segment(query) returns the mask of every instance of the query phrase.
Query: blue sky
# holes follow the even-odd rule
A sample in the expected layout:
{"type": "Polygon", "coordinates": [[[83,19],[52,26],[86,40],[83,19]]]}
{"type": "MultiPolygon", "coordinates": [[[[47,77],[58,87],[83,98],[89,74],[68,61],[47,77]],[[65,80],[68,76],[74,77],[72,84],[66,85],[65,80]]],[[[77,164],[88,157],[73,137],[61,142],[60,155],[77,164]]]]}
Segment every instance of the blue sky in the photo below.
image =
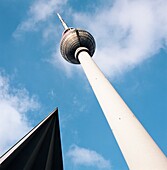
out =
{"type": "Polygon", "coordinates": [[[127,170],[128,168],[97,101],[87,80],[80,66],[67,63],[61,56],[59,50],[59,44],[63,29],[56,15],[56,11],[60,13],[66,21],[69,26],[79,27],[88,30],[95,38],[97,45],[96,53],[93,58],[113,85],[165,154],[167,156],[167,126],[166,122],[167,118],[166,111],[167,113],[167,60],[166,56],[167,52],[167,19],[166,15],[167,7],[167,2],[164,0],[156,0],[153,2],[150,0],[138,0],[132,1],[128,0],[106,1],[98,0],[94,1],[60,0],[31,0],[27,1],[15,0],[0,0],[0,7],[0,111],[0,154],[2,154],[31,129],[57,107],[59,108],[60,123],[62,140],[63,156],[65,169],[72,170],[92,170],[97,169],[120,170],[127,170]]]}

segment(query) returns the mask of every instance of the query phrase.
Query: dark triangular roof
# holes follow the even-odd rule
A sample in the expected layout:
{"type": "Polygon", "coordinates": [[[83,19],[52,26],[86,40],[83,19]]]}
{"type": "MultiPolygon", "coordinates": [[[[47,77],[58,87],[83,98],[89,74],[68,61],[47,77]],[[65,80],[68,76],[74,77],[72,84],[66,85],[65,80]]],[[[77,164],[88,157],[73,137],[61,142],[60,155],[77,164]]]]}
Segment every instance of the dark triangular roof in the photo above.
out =
{"type": "Polygon", "coordinates": [[[58,113],[58,109],[57,109],[47,117],[33,129],[24,137],[0,158],[0,170],[53,170],[63,170],[62,152],[61,147],[60,133],[59,124],[58,113]]]}

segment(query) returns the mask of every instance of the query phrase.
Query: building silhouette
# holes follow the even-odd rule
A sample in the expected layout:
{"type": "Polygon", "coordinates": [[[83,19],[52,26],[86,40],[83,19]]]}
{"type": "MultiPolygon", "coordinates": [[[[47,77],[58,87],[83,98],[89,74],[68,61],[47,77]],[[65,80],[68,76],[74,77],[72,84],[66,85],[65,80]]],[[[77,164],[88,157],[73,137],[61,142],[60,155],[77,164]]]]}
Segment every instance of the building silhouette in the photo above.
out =
{"type": "Polygon", "coordinates": [[[35,127],[26,135],[10,149],[0,158],[0,170],[63,170],[63,162],[61,145],[60,134],[59,122],[58,115],[58,109],[57,109],[53,112],[35,127]]]}

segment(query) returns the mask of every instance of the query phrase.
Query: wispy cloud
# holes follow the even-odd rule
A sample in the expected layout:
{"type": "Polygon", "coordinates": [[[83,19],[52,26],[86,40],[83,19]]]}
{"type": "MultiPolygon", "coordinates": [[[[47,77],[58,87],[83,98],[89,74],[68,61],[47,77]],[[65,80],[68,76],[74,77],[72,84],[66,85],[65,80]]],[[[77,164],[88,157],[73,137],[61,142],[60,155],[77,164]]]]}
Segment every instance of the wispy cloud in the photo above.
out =
{"type": "Polygon", "coordinates": [[[62,6],[63,5],[65,4],[67,0],[35,0],[31,6],[30,7],[28,13],[28,18],[25,19],[18,27],[15,33],[15,37],[16,36],[22,32],[25,31],[29,31],[36,30],[38,28],[38,24],[49,20],[49,18],[56,14],[57,10],[58,12],[62,6]]]}
{"type": "Polygon", "coordinates": [[[58,16],[57,18],[56,13],[63,10],[62,8],[65,6],[68,0],[35,0],[31,5],[27,13],[27,17],[20,23],[15,31],[14,30],[13,36],[16,38],[21,38],[19,37],[23,35],[23,33],[31,31],[41,31],[44,44],[45,44],[51,40],[54,40],[53,45],[51,48],[55,47],[51,55],[49,60],[45,61],[52,64],[61,69],[62,69],[62,65],[64,66],[65,70],[65,71],[69,77],[73,74],[71,74],[71,69],[70,65],[63,61],[61,57],[58,56],[60,56],[59,49],[59,41],[57,44],[57,36],[61,34],[60,29],[61,31],[62,27],[60,24],[56,26],[55,23],[55,19],[53,23],[53,17],[56,16],[58,21],[58,16]]]}
{"type": "Polygon", "coordinates": [[[103,9],[98,10],[94,15],[90,14],[76,13],[74,18],[76,23],[78,23],[82,26],[87,28],[93,34],[96,39],[97,45],[97,51],[94,58],[98,64],[106,74],[112,77],[133,68],[155,54],[158,53],[161,48],[166,48],[167,42],[167,19],[166,15],[167,7],[167,0],[154,0],[156,1],[148,0],[117,0],[111,5],[107,4],[107,6],[103,9]]]}
{"type": "Polygon", "coordinates": [[[69,156],[70,158],[74,164],[74,165],[79,166],[90,166],[95,167],[99,169],[111,169],[111,165],[109,161],[103,158],[104,157],[100,155],[100,154],[95,151],[80,147],[76,145],[72,145],[74,146],[71,146],[67,154],[68,158],[69,156]]]}
{"type": "MultiPolygon", "coordinates": [[[[47,28],[42,29],[44,41],[48,41],[49,37],[56,39],[57,33],[61,34],[58,27],[53,26],[52,15],[66,4],[65,8],[71,9],[67,11],[73,19],[74,25],[78,25],[78,27],[85,28],[92,33],[96,40],[97,46],[96,52],[93,58],[107,76],[114,77],[120,75],[127,71],[132,69],[142,63],[142,62],[158,53],[162,48],[166,48],[167,42],[167,19],[166,15],[167,7],[167,0],[127,0],[107,1],[101,8],[97,5],[93,11],[96,12],[79,13],[73,10],[71,7],[67,6],[67,0],[36,0],[31,6],[28,12],[28,18],[19,25],[16,31],[16,35],[20,32],[34,30],[38,29],[45,22],[49,23],[47,28]]],[[[58,68],[64,70],[68,76],[72,76],[73,70],[78,72],[78,68],[64,61],[60,56],[58,45],[56,40],[54,51],[51,55],[50,59],[50,63],[54,64],[58,68]]]]}
{"type": "Polygon", "coordinates": [[[20,89],[12,88],[8,77],[3,75],[4,74],[0,72],[0,140],[0,156],[5,151],[25,134],[31,128],[26,118],[25,113],[28,111],[36,109],[40,106],[39,105],[35,98],[35,96],[30,97],[28,91],[25,89],[20,89]]]}

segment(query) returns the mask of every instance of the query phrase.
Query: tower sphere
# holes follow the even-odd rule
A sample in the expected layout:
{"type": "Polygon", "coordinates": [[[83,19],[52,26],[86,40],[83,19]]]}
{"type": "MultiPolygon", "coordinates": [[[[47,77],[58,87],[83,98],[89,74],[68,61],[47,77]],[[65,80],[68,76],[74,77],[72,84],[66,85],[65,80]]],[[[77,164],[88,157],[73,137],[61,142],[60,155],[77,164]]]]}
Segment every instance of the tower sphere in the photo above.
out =
{"type": "Polygon", "coordinates": [[[76,64],[80,64],[79,59],[78,61],[77,55],[75,55],[76,50],[80,47],[84,47],[82,48],[86,49],[90,56],[94,56],[93,55],[95,51],[95,41],[93,37],[90,33],[86,31],[81,29],[69,28],[68,29],[64,31],[61,41],[60,46],[60,50],[62,55],[64,59],[71,63],[76,64]]]}

